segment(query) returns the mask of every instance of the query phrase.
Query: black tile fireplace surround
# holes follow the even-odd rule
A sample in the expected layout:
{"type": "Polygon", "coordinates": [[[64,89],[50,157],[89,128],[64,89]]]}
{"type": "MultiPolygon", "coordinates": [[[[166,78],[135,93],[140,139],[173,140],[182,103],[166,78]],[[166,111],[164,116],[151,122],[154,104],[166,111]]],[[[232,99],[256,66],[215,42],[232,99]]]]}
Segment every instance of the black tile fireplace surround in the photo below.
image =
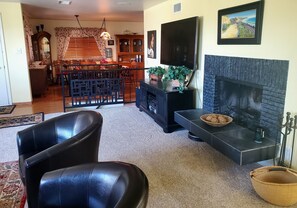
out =
{"type": "MultiPolygon", "coordinates": [[[[246,58],[206,55],[205,60],[203,100],[203,109],[195,109],[175,112],[175,121],[182,126],[236,162],[241,165],[274,158],[275,156],[275,148],[280,138],[280,125],[284,110],[285,99],[288,70],[288,61],[246,58]],[[255,134],[255,130],[249,127],[256,127],[250,124],[243,126],[234,122],[233,123],[221,128],[210,127],[200,120],[200,116],[205,113],[226,113],[221,111],[221,91],[220,86],[223,79],[232,82],[257,88],[258,97],[254,96],[256,101],[261,103],[256,107],[257,111],[257,120],[250,119],[265,130],[265,137],[262,143],[258,144],[254,142],[255,134]]],[[[236,94],[241,94],[237,90],[236,94]]]]}
{"type": "Polygon", "coordinates": [[[222,113],[226,114],[226,112],[220,112],[221,107],[220,104],[220,92],[219,88],[221,79],[231,80],[237,83],[241,83],[244,85],[254,86],[262,89],[261,100],[261,107],[259,110],[259,118],[255,121],[250,121],[256,123],[264,129],[267,136],[279,140],[280,136],[279,130],[282,116],[283,116],[285,100],[289,61],[246,58],[221,56],[207,55],[205,57],[204,83],[203,96],[203,108],[205,111],[217,113],[222,113]]]}

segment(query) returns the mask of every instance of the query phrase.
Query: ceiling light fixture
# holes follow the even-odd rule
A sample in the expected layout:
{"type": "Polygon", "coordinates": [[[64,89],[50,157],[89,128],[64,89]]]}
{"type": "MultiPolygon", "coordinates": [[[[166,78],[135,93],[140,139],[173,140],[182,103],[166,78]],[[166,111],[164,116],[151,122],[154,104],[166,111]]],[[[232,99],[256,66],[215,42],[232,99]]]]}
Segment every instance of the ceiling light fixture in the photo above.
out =
{"type": "Polygon", "coordinates": [[[80,16],[78,15],[73,15],[75,16],[78,23],[81,29],[82,29],[82,27],[80,23],[78,17],[80,16]]]}
{"type": "Polygon", "coordinates": [[[78,15],[73,15],[75,16],[79,26],[82,32],[82,34],[88,37],[89,37],[89,33],[88,35],[87,33],[82,27],[80,23],[78,17],[80,16],[78,15]]]}
{"type": "Polygon", "coordinates": [[[111,35],[107,32],[106,26],[106,22],[104,17],[101,28],[100,29],[102,32],[100,36],[100,38],[103,38],[104,40],[111,39],[111,35]]]}
{"type": "Polygon", "coordinates": [[[57,2],[60,4],[65,5],[70,5],[72,2],[73,1],[65,0],[61,0],[57,2]]]}

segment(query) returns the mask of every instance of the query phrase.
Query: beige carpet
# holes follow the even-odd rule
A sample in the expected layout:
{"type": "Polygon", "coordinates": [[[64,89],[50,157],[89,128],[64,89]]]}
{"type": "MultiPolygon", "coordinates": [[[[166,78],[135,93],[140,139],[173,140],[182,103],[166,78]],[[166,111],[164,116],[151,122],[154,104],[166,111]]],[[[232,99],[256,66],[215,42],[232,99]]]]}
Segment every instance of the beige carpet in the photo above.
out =
{"type": "MultiPolygon", "coordinates": [[[[235,163],[224,156],[205,143],[193,141],[187,138],[187,130],[181,130],[166,135],[163,131],[150,117],[133,106],[126,107],[121,107],[105,108],[97,110],[102,114],[104,119],[103,128],[99,150],[99,161],[106,161],[115,160],[133,163],[140,167],[148,177],[149,183],[149,195],[148,208],[169,208],[174,207],[178,208],[201,207],[228,207],[232,208],[239,207],[243,208],[258,207],[276,207],[267,203],[257,196],[252,187],[249,177],[249,171],[259,166],[258,164],[240,166],[235,163]]],[[[22,127],[12,127],[9,132],[4,131],[8,129],[0,129],[0,134],[5,136],[0,138],[0,148],[1,154],[6,161],[17,160],[17,151],[14,143],[16,131],[22,127]],[[3,147],[3,143],[8,146],[3,147]]],[[[49,115],[45,115],[45,120],[58,114],[49,115]]]]}

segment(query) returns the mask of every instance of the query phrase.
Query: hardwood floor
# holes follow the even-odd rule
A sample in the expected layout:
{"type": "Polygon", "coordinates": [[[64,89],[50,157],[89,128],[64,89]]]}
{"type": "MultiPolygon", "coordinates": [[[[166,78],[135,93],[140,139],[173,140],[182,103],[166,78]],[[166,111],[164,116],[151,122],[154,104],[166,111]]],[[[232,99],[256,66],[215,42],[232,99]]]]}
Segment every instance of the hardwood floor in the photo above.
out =
{"type": "MultiPolygon", "coordinates": [[[[43,112],[46,114],[59,112],[63,112],[62,86],[58,85],[51,85],[53,86],[49,86],[47,90],[44,94],[39,97],[34,97],[32,103],[28,103],[16,104],[15,108],[11,114],[8,114],[0,115],[0,117],[16,116],[21,115],[43,112]]],[[[125,90],[125,100],[129,102],[130,100],[132,105],[133,103],[134,105],[135,97],[135,85],[124,88],[126,89],[125,90]]]]}
{"type": "MultiPolygon", "coordinates": [[[[39,112],[43,112],[46,114],[58,112],[63,112],[63,106],[62,95],[61,86],[57,85],[52,85],[54,86],[49,86],[47,90],[44,94],[39,97],[34,97],[32,103],[16,104],[16,106],[14,110],[9,116],[14,116],[19,115],[30,114],[39,112]]],[[[8,114],[5,115],[8,116],[8,114]]]]}

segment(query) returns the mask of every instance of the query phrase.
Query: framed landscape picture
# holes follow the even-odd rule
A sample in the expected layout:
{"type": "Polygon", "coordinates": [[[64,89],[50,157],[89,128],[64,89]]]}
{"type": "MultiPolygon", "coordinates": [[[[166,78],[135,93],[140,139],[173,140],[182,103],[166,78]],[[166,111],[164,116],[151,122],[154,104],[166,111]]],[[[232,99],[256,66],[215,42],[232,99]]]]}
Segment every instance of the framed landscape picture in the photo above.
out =
{"type": "Polygon", "coordinates": [[[263,18],[264,0],[243,5],[230,8],[224,9],[218,11],[218,41],[217,39],[218,44],[260,44],[261,42],[262,24],[263,18]]]}

